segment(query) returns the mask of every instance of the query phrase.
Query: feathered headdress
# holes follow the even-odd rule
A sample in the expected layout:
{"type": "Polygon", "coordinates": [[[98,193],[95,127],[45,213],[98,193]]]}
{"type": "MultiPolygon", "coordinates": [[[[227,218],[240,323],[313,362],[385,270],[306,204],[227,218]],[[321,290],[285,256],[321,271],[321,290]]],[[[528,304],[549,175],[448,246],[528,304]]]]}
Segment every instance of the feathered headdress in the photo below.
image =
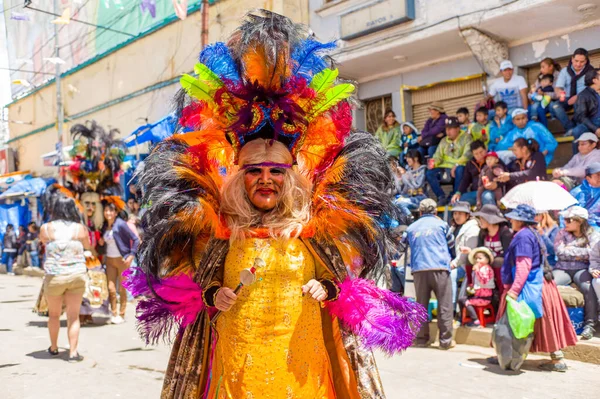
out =
{"type": "Polygon", "coordinates": [[[177,296],[186,291],[196,298],[195,283],[181,285],[182,276],[193,274],[198,264],[198,257],[210,238],[227,239],[227,229],[220,215],[221,193],[225,178],[239,170],[237,163],[240,150],[247,143],[257,138],[280,141],[288,148],[299,172],[310,180],[313,186],[310,222],[302,230],[303,235],[338,247],[352,276],[376,278],[383,272],[389,247],[388,221],[402,218],[388,195],[392,190],[393,181],[384,150],[372,134],[353,131],[350,98],[355,89],[351,83],[341,82],[327,53],[336,47],[334,43],[320,43],[301,26],[282,16],[261,10],[261,15],[250,14],[228,43],[216,43],[203,50],[195,69],[197,76],[184,75],[180,81],[184,90],[177,95],[180,124],[186,132],[158,144],[145,162],[144,171],[140,174],[139,185],[143,190],[145,236],[139,251],[140,274],[129,283],[136,293],[158,298],[147,301],[149,316],[141,316],[142,326],[149,336],[155,337],[164,333],[164,324],[159,329],[153,326],[158,310],[164,311],[163,320],[170,313],[178,323],[183,319],[173,304],[181,303],[177,296]],[[166,309],[160,304],[170,304],[174,307],[166,309]]]}
{"type": "Polygon", "coordinates": [[[119,132],[117,129],[111,129],[108,133],[98,124],[94,121],[88,121],[84,124],[74,125],[71,129],[71,134],[74,140],[73,147],[70,152],[71,159],[70,164],[64,172],[68,175],[76,192],[80,193],[91,191],[101,194],[113,194],[122,192],[119,181],[121,173],[121,165],[125,156],[126,148],[122,141],[114,139],[119,132]]]}

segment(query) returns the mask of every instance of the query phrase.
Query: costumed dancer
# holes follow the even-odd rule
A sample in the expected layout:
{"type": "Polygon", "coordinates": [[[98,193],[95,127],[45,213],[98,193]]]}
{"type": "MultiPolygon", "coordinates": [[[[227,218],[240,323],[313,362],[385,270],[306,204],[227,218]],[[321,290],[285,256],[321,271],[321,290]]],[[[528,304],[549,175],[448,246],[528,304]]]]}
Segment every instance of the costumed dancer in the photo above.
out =
{"type": "Polygon", "coordinates": [[[70,153],[71,161],[69,166],[65,170],[72,189],[77,193],[84,208],[84,219],[89,232],[91,247],[92,257],[88,257],[88,274],[89,278],[82,302],[80,319],[83,325],[93,322],[92,315],[101,318],[108,318],[111,314],[109,308],[109,293],[107,276],[101,262],[97,259],[98,253],[98,246],[101,236],[101,230],[104,223],[102,197],[111,196],[121,193],[120,179],[125,152],[125,147],[121,141],[114,139],[120,133],[116,128],[107,131],[94,121],[88,121],[84,124],[74,125],[71,129],[71,134],[73,138],[73,148],[70,153]]]}
{"type": "Polygon", "coordinates": [[[182,107],[180,123],[190,131],[158,144],[146,161],[138,182],[143,191],[145,237],[139,253],[140,268],[128,273],[127,286],[133,294],[147,297],[137,305],[139,330],[149,343],[176,335],[161,398],[385,398],[372,351],[376,347],[392,355],[410,346],[427,313],[420,305],[378,287],[370,280],[384,273],[386,252],[393,246],[381,220],[400,218],[390,196],[392,177],[383,148],[371,134],[351,131],[351,110],[348,99],[355,90],[351,83],[340,83],[326,53],[335,48],[335,43],[320,43],[308,34],[307,28],[266,10],[249,16],[228,42],[207,46],[195,68],[198,78],[184,75],[181,80],[185,93],[179,97],[182,107]]]}

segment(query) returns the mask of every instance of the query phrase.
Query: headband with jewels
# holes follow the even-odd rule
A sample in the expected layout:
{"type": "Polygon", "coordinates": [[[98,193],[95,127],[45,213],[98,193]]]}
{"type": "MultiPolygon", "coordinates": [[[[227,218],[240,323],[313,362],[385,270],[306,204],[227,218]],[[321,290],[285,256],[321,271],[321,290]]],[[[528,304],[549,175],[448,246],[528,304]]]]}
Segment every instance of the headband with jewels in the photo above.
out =
{"type": "Polygon", "coordinates": [[[227,43],[214,43],[203,50],[195,67],[196,76],[182,75],[181,84],[187,96],[179,95],[180,124],[187,132],[195,132],[190,141],[190,133],[184,135],[189,143],[202,146],[202,151],[209,151],[211,160],[223,164],[236,163],[240,149],[249,141],[259,138],[278,141],[287,146],[295,161],[309,163],[309,167],[316,167],[324,160],[331,158],[331,153],[339,150],[351,128],[352,116],[348,99],[356,89],[352,83],[338,83],[338,70],[333,68],[327,53],[336,48],[335,42],[321,43],[309,34],[307,28],[293,23],[287,18],[273,17],[263,10],[261,15],[250,15],[227,43]],[[268,32],[264,31],[266,20],[268,32]]]}

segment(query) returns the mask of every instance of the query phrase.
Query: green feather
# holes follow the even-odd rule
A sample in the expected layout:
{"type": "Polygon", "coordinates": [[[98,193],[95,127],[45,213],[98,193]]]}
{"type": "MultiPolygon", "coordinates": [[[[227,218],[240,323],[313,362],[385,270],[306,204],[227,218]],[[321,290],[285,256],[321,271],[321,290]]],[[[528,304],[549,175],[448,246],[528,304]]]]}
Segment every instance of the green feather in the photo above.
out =
{"type": "Polygon", "coordinates": [[[341,101],[349,97],[355,90],[355,86],[349,83],[345,83],[343,84],[337,85],[327,90],[325,93],[323,100],[316,104],[311,114],[311,119],[324,112],[331,108],[341,101]]]}
{"type": "Polygon", "coordinates": [[[212,93],[215,91],[207,84],[198,80],[190,75],[185,74],[181,76],[180,82],[181,86],[185,89],[188,94],[189,95],[199,100],[202,100],[208,102],[212,102],[213,98],[212,93]]]}
{"type": "Polygon", "coordinates": [[[339,73],[338,69],[331,70],[327,68],[313,77],[312,82],[311,80],[310,88],[314,89],[318,93],[324,91],[330,88],[334,83],[339,73]]]}
{"type": "Polygon", "coordinates": [[[194,67],[195,74],[198,74],[198,79],[204,82],[213,89],[216,90],[222,87],[223,83],[217,75],[205,65],[201,63],[197,63],[194,67]]]}

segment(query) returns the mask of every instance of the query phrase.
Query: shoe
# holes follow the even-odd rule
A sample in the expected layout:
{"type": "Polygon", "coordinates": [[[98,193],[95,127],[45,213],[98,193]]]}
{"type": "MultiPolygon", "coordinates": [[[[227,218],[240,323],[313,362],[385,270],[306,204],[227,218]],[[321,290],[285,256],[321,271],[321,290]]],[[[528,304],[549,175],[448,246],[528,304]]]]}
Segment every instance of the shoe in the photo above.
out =
{"type": "Polygon", "coordinates": [[[446,197],[442,197],[438,199],[437,205],[440,206],[444,206],[448,205],[450,201],[446,197]]]}
{"type": "Polygon", "coordinates": [[[75,363],[80,362],[84,360],[84,359],[85,358],[78,353],[74,356],[69,356],[68,361],[70,363],[75,363]]]}
{"type": "Polygon", "coordinates": [[[427,348],[431,346],[431,342],[416,342],[411,346],[418,348],[427,348]]]}
{"type": "Polygon", "coordinates": [[[573,136],[573,129],[569,129],[564,133],[564,137],[568,137],[573,136]]]}
{"type": "Polygon", "coordinates": [[[581,339],[584,340],[589,340],[593,338],[594,337],[595,329],[591,326],[587,325],[589,326],[585,326],[581,335],[581,339]]]}
{"type": "Polygon", "coordinates": [[[7,275],[11,276],[15,276],[15,273],[13,272],[8,272],[7,275]]]}
{"type": "Polygon", "coordinates": [[[561,362],[557,363],[549,362],[541,364],[537,367],[539,368],[546,371],[562,372],[566,372],[568,369],[568,365],[567,367],[566,363],[561,361],[561,362]]]}
{"type": "Polygon", "coordinates": [[[54,356],[58,356],[59,354],[58,348],[54,350],[51,349],[51,347],[49,347],[48,350],[47,350],[50,355],[54,356]]]}
{"type": "Polygon", "coordinates": [[[125,320],[120,316],[112,316],[110,320],[111,324],[120,324],[124,323],[125,320]]]}
{"type": "Polygon", "coordinates": [[[440,344],[439,349],[442,350],[448,350],[454,348],[456,345],[456,343],[453,339],[450,344],[444,345],[440,344]]]}
{"type": "Polygon", "coordinates": [[[499,362],[498,357],[494,356],[490,357],[489,356],[486,360],[488,364],[497,365],[499,365],[499,362]]]}
{"type": "Polygon", "coordinates": [[[473,328],[482,328],[481,325],[482,324],[478,321],[473,321],[475,322],[470,322],[465,324],[466,327],[473,328]]]}

